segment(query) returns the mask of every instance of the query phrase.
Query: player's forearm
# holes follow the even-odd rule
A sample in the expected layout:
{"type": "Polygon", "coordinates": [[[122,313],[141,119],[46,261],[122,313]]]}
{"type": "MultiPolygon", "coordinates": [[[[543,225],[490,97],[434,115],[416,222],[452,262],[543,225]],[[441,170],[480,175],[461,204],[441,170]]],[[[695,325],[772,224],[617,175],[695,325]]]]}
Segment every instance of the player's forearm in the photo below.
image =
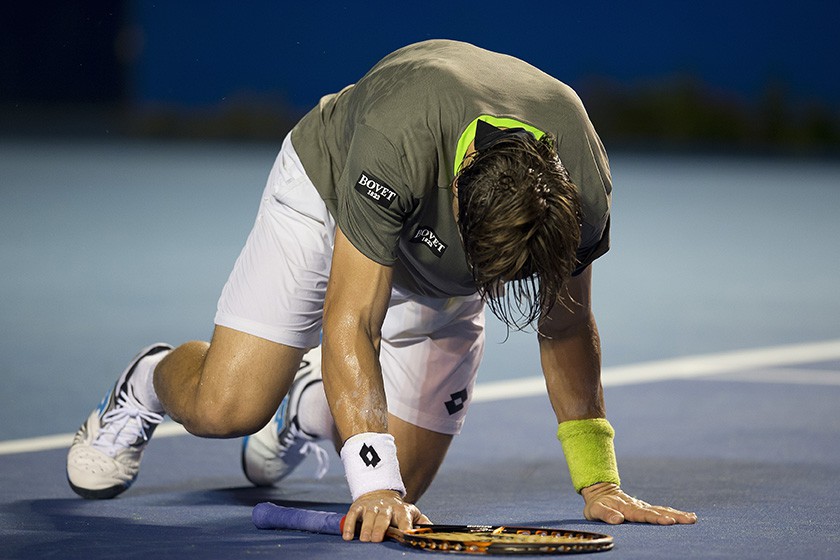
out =
{"type": "Polygon", "coordinates": [[[387,432],[387,408],[378,354],[378,340],[369,334],[350,318],[345,318],[332,326],[329,320],[325,320],[322,353],[322,369],[325,393],[342,442],[356,434],[367,432],[387,432]]]}
{"type": "Polygon", "coordinates": [[[588,312],[582,319],[563,330],[539,337],[541,361],[549,397],[559,423],[571,420],[605,417],[605,407],[600,377],[601,361],[600,344],[595,318],[588,312]]]}
{"type": "Polygon", "coordinates": [[[372,432],[383,433],[387,431],[387,410],[378,354],[382,327],[390,297],[392,270],[369,259],[356,249],[341,230],[337,229],[331,274],[325,298],[323,327],[324,331],[322,367],[325,392],[342,442],[357,434],[372,432]]]}
{"type": "Polygon", "coordinates": [[[386,399],[378,357],[381,324],[380,315],[361,313],[339,304],[325,308],[322,370],[325,390],[342,444],[340,454],[354,506],[364,509],[371,500],[381,505],[385,499],[400,502],[407,492],[401,476],[394,437],[388,431],[386,399]]]}
{"type": "Polygon", "coordinates": [[[568,323],[568,328],[558,332],[550,339],[542,337],[540,341],[541,353],[550,398],[558,420],[557,436],[563,447],[573,485],[578,492],[595,484],[602,483],[620,484],[613,443],[614,431],[606,419],[602,387],[600,381],[600,345],[595,321],[590,312],[579,316],[581,320],[568,323]]]}

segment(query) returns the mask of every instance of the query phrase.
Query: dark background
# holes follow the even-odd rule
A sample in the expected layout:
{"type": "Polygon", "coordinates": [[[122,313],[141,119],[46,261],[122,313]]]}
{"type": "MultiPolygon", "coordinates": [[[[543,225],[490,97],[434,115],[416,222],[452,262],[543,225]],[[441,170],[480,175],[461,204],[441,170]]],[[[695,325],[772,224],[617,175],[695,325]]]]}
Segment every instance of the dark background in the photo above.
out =
{"type": "Polygon", "coordinates": [[[834,1],[762,2],[758,0],[530,2],[323,2],[185,0],[168,2],[66,1],[6,2],[0,8],[0,132],[7,136],[57,135],[244,140],[279,140],[297,118],[320,97],[358,79],[378,59],[402,45],[430,38],[457,38],[522,58],[573,86],[580,94],[608,147],[773,152],[840,155],[839,3],[834,1]]]}

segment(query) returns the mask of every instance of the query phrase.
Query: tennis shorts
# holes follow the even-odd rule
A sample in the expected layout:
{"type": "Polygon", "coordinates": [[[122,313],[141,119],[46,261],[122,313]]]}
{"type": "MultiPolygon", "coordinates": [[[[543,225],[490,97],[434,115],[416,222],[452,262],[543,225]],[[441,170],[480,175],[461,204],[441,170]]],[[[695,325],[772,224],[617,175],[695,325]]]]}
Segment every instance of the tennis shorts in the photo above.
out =
{"type": "MultiPolygon", "coordinates": [[[[254,225],[224,287],[217,306],[216,324],[297,348],[312,348],[320,343],[324,300],[330,271],[336,224],[306,173],[287,135],[271,170],[254,225]]],[[[478,295],[444,298],[419,296],[394,286],[383,326],[380,359],[389,412],[401,419],[419,427],[446,434],[459,434],[472,396],[477,370],[484,351],[484,303],[478,295]]]]}

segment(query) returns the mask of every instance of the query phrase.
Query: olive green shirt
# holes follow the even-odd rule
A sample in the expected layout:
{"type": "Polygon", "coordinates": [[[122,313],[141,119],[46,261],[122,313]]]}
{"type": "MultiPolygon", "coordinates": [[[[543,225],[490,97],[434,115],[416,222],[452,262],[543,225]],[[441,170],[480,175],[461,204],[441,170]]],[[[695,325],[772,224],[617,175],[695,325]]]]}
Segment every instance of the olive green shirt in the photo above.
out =
{"type": "Polygon", "coordinates": [[[548,131],[556,136],[559,158],[580,190],[583,213],[578,272],[608,250],[611,181],[606,153],[577,95],[566,85],[523,61],[457,41],[433,40],[403,47],[383,59],[355,84],[325,97],[292,130],[292,142],[304,167],[343,233],[360,252],[378,263],[394,267],[394,283],[418,294],[440,297],[473,294],[475,286],[464,255],[453,213],[451,184],[469,143],[473,140],[478,118],[499,127],[523,126],[538,135],[548,131]]]}

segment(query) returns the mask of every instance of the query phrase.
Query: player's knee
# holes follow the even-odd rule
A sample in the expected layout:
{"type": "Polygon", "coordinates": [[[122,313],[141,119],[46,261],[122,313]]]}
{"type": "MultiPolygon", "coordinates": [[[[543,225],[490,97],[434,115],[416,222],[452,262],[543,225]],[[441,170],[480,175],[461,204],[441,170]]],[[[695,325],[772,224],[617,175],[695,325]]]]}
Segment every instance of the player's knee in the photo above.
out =
{"type": "Polygon", "coordinates": [[[196,436],[212,438],[231,438],[244,436],[254,433],[260,429],[270,420],[272,410],[266,413],[259,410],[245,402],[238,401],[221,402],[217,400],[207,400],[197,405],[191,418],[182,420],[182,422],[187,431],[196,436]]]}

